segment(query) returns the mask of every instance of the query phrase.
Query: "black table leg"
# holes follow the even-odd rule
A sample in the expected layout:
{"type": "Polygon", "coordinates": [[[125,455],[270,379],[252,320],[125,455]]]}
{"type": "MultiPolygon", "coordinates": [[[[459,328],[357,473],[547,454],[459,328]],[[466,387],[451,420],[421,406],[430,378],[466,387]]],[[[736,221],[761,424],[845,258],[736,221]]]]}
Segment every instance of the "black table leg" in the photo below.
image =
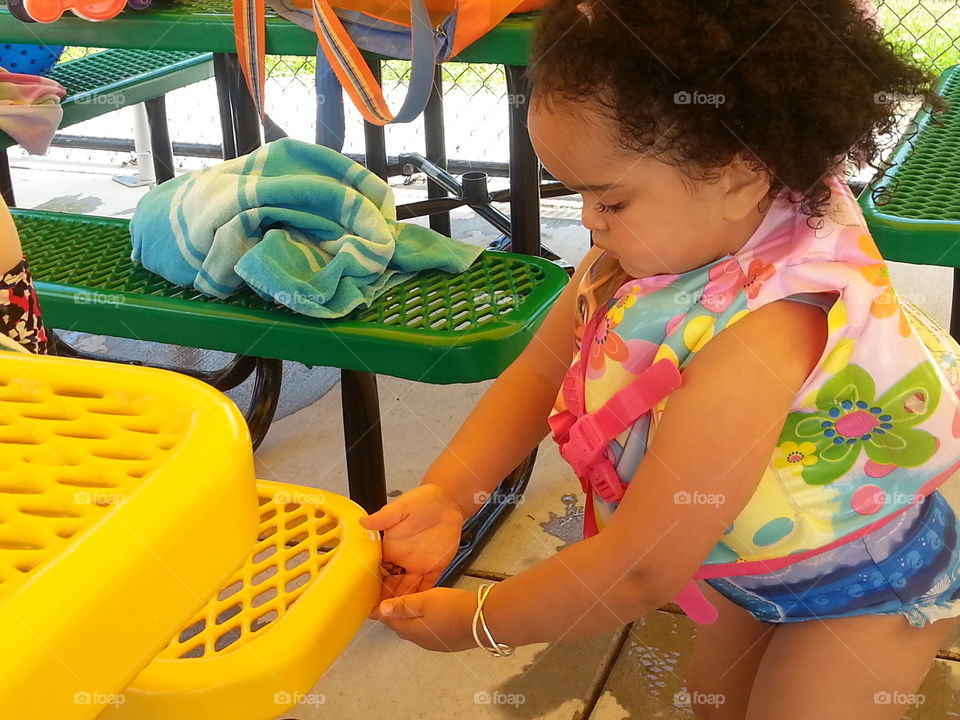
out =
{"type": "MultiPolygon", "coordinates": [[[[371,513],[386,505],[386,487],[383,449],[376,374],[343,369],[341,373],[341,396],[348,478],[351,499],[371,513]]],[[[366,168],[387,180],[387,163],[384,128],[364,122],[366,168]]],[[[380,65],[378,60],[366,59],[378,83],[380,80],[380,65]]]]}
{"type": "MultiPolygon", "coordinates": [[[[447,169],[443,107],[442,86],[442,67],[438,64],[435,71],[434,86],[424,113],[425,149],[427,158],[444,171],[447,169]]],[[[447,236],[451,236],[451,221],[449,212],[431,214],[429,218],[430,227],[440,233],[447,236]]],[[[428,199],[448,197],[447,190],[428,178],[428,199]]]]}
{"type": "Polygon", "coordinates": [[[15,207],[15,200],[10,169],[9,158],[6,150],[0,150],[0,195],[8,207],[15,207]]]}
{"type": "Polygon", "coordinates": [[[230,73],[230,90],[232,103],[234,110],[233,118],[235,127],[234,132],[237,153],[241,156],[251,153],[263,144],[262,127],[253,98],[248,89],[238,60],[236,55],[228,55],[228,62],[230,73]]]}
{"type": "Polygon", "coordinates": [[[213,58],[215,79],[216,84],[223,142],[223,150],[222,155],[224,160],[231,159],[238,156],[234,130],[233,105],[231,101],[229,60],[229,55],[222,53],[215,53],[213,58]]]}
{"type": "Polygon", "coordinates": [[[350,498],[371,514],[386,504],[386,487],[379,405],[376,375],[369,373],[342,369],[341,374],[342,413],[350,498]]]}
{"type": "Polygon", "coordinates": [[[257,113],[255,104],[248,90],[236,55],[217,53],[214,57],[214,65],[221,116],[221,126],[224,138],[224,160],[248,154],[263,144],[261,121],[257,113]]]}
{"type": "MultiPolygon", "coordinates": [[[[365,164],[368,170],[387,181],[388,175],[384,127],[375,125],[365,121],[364,126],[365,150],[365,164]]],[[[381,70],[380,61],[372,58],[365,59],[377,83],[381,84],[381,70]]]]}
{"type": "Polygon", "coordinates": [[[151,151],[154,166],[155,178],[158,185],[175,177],[175,164],[169,132],[165,100],[165,95],[145,101],[145,105],[150,133],[151,151]]]}
{"type": "Polygon", "coordinates": [[[953,295],[950,319],[950,333],[954,339],[960,339],[960,269],[954,269],[953,278],[953,295]]]}
{"type": "Polygon", "coordinates": [[[510,213],[512,229],[511,247],[514,252],[540,256],[539,161],[533,149],[527,127],[527,118],[531,89],[523,66],[505,66],[509,106],[510,186],[510,213]]]}

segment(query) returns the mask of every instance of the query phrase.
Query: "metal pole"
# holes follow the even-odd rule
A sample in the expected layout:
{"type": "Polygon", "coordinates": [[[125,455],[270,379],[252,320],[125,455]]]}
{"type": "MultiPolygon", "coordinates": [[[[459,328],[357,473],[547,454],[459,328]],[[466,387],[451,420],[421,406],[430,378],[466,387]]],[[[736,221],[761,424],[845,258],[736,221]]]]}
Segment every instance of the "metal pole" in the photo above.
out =
{"type": "Polygon", "coordinates": [[[539,165],[539,161],[533,149],[527,129],[527,117],[531,88],[523,66],[505,66],[509,106],[510,184],[511,188],[510,211],[512,229],[511,246],[514,252],[540,256],[539,165]]]}

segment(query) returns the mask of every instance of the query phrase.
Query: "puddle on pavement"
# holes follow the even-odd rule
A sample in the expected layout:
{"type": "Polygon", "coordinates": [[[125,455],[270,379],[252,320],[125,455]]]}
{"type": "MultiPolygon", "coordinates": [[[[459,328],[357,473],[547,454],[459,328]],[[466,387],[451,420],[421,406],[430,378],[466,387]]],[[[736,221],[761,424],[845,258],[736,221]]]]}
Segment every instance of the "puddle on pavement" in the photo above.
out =
{"type": "Polygon", "coordinates": [[[627,709],[630,718],[657,718],[661,720],[693,720],[686,685],[687,664],[692,650],[691,626],[687,618],[664,612],[657,612],[634,623],[607,682],[598,705],[601,710],[597,717],[616,717],[617,708],[627,709]]]}
{"type": "Polygon", "coordinates": [[[40,210],[84,214],[92,213],[105,203],[98,197],[76,194],[55,197],[35,207],[35,209],[40,210]]]}
{"type": "Polygon", "coordinates": [[[540,524],[545,532],[560,540],[562,544],[558,545],[556,549],[558,551],[568,547],[583,537],[583,517],[584,509],[579,504],[579,496],[567,493],[560,498],[565,506],[565,514],[560,516],[550,511],[548,520],[540,524]]]}

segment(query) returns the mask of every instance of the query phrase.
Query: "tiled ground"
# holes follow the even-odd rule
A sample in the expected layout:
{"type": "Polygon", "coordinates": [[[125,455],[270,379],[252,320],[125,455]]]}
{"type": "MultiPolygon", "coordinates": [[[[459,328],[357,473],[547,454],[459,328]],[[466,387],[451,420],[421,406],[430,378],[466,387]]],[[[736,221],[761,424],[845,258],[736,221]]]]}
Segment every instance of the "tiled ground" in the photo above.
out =
{"type": "MultiPolygon", "coordinates": [[[[278,716],[299,720],[334,720],[375,717],[409,720],[416,718],[585,718],[607,720],[626,718],[692,718],[682,699],[685,669],[696,632],[690,620],[674,611],[661,611],[616,633],[586,641],[520,648],[510,659],[492,659],[478,650],[450,656],[426,652],[400,641],[377,623],[367,622],[351,644],[299,706],[278,716]]],[[[336,371],[289,366],[280,416],[257,454],[259,476],[346,492],[336,371]]],[[[579,536],[582,513],[577,482],[549,442],[543,446],[526,496],[460,581],[460,587],[474,588],[479,578],[498,579],[520,572],[579,536]]],[[[413,486],[488,384],[462,386],[428,386],[382,377],[380,387],[388,483],[392,494],[413,486]]],[[[110,182],[108,175],[79,175],[68,167],[57,170],[33,161],[13,171],[22,206],[129,216],[142,190],[130,190],[110,182]]],[[[954,646],[935,662],[921,690],[926,701],[908,716],[913,720],[960,717],[960,679],[957,675],[960,647],[954,646]]],[[[891,270],[898,289],[943,322],[949,309],[950,271],[899,266],[891,270]]],[[[552,209],[545,233],[556,250],[573,261],[585,249],[586,237],[576,226],[576,208],[565,206],[552,209]]],[[[86,348],[138,355],[150,352],[128,342],[94,336],[72,336],[86,348]]],[[[483,243],[488,237],[482,225],[463,215],[456,219],[457,234],[483,243]]],[[[212,354],[169,350],[171,361],[216,362],[212,354]]],[[[960,495],[955,481],[948,486],[947,495],[960,507],[960,495]]],[[[243,404],[243,391],[234,397],[243,404]]]]}

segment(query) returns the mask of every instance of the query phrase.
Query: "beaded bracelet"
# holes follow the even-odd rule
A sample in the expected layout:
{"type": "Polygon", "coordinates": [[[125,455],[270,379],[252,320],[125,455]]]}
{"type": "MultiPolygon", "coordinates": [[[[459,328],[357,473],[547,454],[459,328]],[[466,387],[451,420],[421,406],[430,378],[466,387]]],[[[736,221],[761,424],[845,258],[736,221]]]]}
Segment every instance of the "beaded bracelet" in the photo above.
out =
{"type": "Polygon", "coordinates": [[[483,605],[489,593],[493,586],[493,582],[489,584],[481,585],[477,592],[477,605],[472,624],[472,628],[473,636],[477,646],[496,657],[505,657],[513,654],[515,648],[511,646],[501,643],[495,641],[489,629],[483,616],[483,605]],[[492,647],[488,647],[482,643],[478,631],[478,624],[479,624],[492,647]]]}

